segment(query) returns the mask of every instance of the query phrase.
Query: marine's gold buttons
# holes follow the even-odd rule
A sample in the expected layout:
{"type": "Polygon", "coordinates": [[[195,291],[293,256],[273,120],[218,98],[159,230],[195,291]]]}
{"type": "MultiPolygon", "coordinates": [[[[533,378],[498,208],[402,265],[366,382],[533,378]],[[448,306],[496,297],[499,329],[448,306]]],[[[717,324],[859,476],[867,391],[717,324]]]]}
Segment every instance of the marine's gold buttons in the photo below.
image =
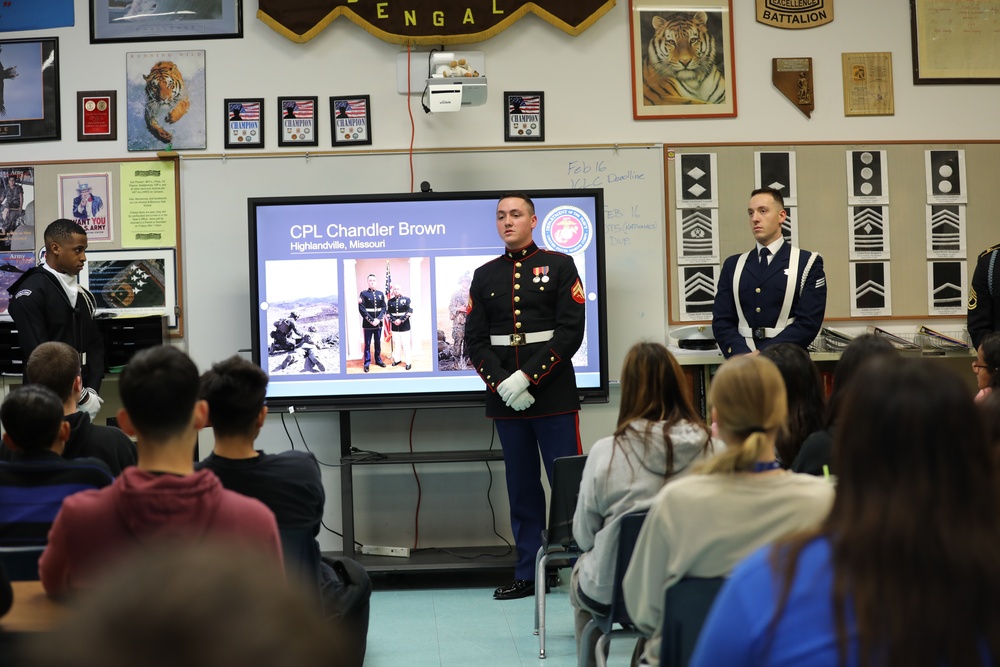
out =
{"type": "Polygon", "coordinates": [[[520,298],[519,296],[515,296],[514,299],[515,302],[519,302],[520,298]]]}
{"type": "Polygon", "coordinates": [[[543,365],[541,366],[542,370],[546,370],[547,368],[547,366],[545,365],[543,365]]]}
{"type": "Polygon", "coordinates": [[[759,287],[755,289],[756,294],[761,292],[761,289],[759,287]]]}
{"type": "Polygon", "coordinates": [[[522,313],[521,312],[519,309],[516,309],[514,312],[515,315],[518,316],[522,313]]]}
{"type": "Polygon", "coordinates": [[[755,310],[755,312],[759,313],[761,312],[761,308],[759,307],[758,306],[755,310]]]}
{"type": "Polygon", "coordinates": [[[520,285],[519,284],[515,284],[514,287],[515,290],[519,290],[520,289],[520,285]]]}
{"type": "Polygon", "coordinates": [[[516,322],[515,326],[517,327],[515,328],[521,328],[522,326],[522,322],[516,322]]]}
{"type": "Polygon", "coordinates": [[[533,377],[534,379],[538,379],[538,374],[534,374],[533,377]]]}
{"type": "Polygon", "coordinates": [[[519,279],[521,276],[519,272],[517,272],[514,274],[514,278],[516,279],[519,279]]]}
{"type": "Polygon", "coordinates": [[[516,262],[515,265],[515,267],[520,268],[522,266],[521,262],[516,262]]]}

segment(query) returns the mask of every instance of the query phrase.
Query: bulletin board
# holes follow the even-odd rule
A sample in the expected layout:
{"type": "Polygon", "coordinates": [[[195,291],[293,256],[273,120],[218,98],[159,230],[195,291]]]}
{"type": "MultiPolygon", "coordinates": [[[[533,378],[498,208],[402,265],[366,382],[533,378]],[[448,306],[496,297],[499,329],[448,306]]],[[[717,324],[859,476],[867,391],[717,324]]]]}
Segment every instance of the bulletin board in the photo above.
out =
{"type": "Polygon", "coordinates": [[[0,262],[14,267],[3,272],[15,278],[27,267],[43,262],[44,231],[48,224],[59,218],[74,220],[88,232],[87,266],[81,274],[81,283],[89,284],[98,301],[98,312],[120,317],[145,315],[156,309],[167,311],[171,337],[180,337],[184,334],[180,208],[180,175],[177,157],[153,157],[149,158],[0,164],[0,175],[5,176],[0,193],[0,210],[9,183],[6,177],[12,175],[25,200],[14,230],[4,235],[0,262]]]}
{"type": "MultiPolygon", "coordinates": [[[[747,212],[748,199],[758,180],[758,153],[793,153],[795,195],[792,222],[797,228],[797,246],[823,255],[828,289],[826,321],[964,318],[968,287],[979,252],[1000,240],[995,217],[1000,207],[1000,189],[995,184],[994,169],[1000,162],[999,142],[886,142],[858,143],[675,145],[664,146],[664,181],[666,186],[668,323],[711,322],[711,314],[692,320],[701,308],[691,308],[683,293],[685,276],[681,257],[690,246],[678,233],[678,216],[686,223],[688,215],[678,205],[678,198],[691,199],[682,189],[691,187],[692,179],[683,180],[682,155],[713,154],[708,164],[717,172],[715,182],[695,173],[708,189],[715,183],[714,204],[717,227],[709,226],[710,215],[700,216],[706,221],[698,234],[715,234],[719,268],[726,257],[754,248],[747,212]],[[857,211],[859,175],[856,154],[870,161],[873,155],[886,176],[882,190],[887,197],[884,246],[877,253],[865,248],[865,236],[872,228],[857,211]],[[853,264],[883,263],[891,290],[885,296],[886,307],[875,314],[864,307],[862,288],[855,274],[863,270],[853,264]],[[947,153],[961,153],[962,191],[944,197],[939,190],[947,173],[958,184],[957,171],[931,163],[929,151],[937,158],[947,153]],[[940,209],[963,207],[964,224],[949,227],[949,243],[931,248],[931,228],[940,233],[940,209]],[[965,266],[962,280],[942,278],[944,268],[958,274],[959,264],[965,266]],[[963,198],[964,204],[943,203],[963,198]]],[[[776,179],[787,189],[788,179],[776,179]]]]}

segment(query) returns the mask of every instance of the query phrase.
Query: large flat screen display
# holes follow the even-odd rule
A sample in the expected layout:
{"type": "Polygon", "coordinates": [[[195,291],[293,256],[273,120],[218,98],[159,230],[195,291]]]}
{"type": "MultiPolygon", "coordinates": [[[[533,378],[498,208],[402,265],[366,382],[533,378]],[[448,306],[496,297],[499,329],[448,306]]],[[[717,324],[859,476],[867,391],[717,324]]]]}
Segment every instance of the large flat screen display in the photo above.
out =
{"type": "MultiPolygon", "coordinates": [[[[268,403],[271,407],[303,409],[371,409],[422,406],[482,404],[486,389],[470,363],[463,339],[469,287],[475,269],[503,252],[495,221],[499,192],[461,192],[249,199],[249,237],[253,359],[269,374],[268,403]],[[365,329],[373,291],[384,293],[390,321],[409,320],[409,335],[382,327],[374,333],[365,329]],[[373,355],[365,370],[365,342],[377,338],[384,368],[373,355]],[[403,300],[391,302],[394,292],[403,300]]],[[[583,283],[586,302],[586,337],[573,359],[580,396],[584,402],[608,401],[608,389],[603,230],[603,189],[530,191],[538,221],[533,238],[539,247],[572,255],[583,283]]]]}

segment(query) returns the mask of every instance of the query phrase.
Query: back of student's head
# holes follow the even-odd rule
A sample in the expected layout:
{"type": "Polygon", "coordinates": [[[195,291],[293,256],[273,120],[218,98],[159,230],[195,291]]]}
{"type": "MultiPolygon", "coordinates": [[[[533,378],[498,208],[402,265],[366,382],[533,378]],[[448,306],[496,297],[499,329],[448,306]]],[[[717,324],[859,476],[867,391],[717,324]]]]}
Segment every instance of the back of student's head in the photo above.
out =
{"type": "Polygon", "coordinates": [[[0,421],[10,440],[21,450],[27,453],[32,453],[50,449],[56,440],[63,422],[63,405],[58,396],[50,389],[37,385],[28,384],[12,391],[0,406],[0,421]]]}
{"type": "Polygon", "coordinates": [[[238,356],[234,355],[226,360],[213,364],[212,368],[201,376],[200,389],[200,397],[208,402],[209,410],[209,418],[216,436],[234,436],[247,435],[252,433],[261,410],[264,406],[268,377],[260,367],[238,356]]]}
{"type": "MultiPolygon", "coordinates": [[[[666,475],[673,472],[673,448],[668,432],[671,426],[681,420],[703,426],[703,421],[693,407],[691,392],[683,371],[675,358],[663,344],[652,342],[640,342],[630,348],[624,360],[621,377],[621,396],[617,427],[615,431],[616,438],[634,430],[633,421],[642,419],[647,421],[645,430],[641,434],[643,447],[648,448],[651,444],[649,438],[653,422],[664,422],[665,442],[667,458],[666,475]]],[[[706,428],[706,446],[709,439],[706,428]]]]}
{"type": "Polygon", "coordinates": [[[194,545],[175,545],[143,550],[120,564],[81,597],[59,625],[28,645],[26,664],[39,667],[336,667],[343,664],[340,631],[324,620],[315,605],[302,591],[288,584],[272,562],[255,552],[205,543],[194,545]]]}
{"type": "Polygon", "coordinates": [[[163,440],[182,433],[191,421],[194,407],[198,399],[199,375],[196,365],[183,351],[168,344],[139,351],[128,363],[122,373],[119,384],[122,405],[136,431],[146,439],[163,440]]]}
{"type": "Polygon", "coordinates": [[[833,389],[828,404],[826,424],[830,426],[838,419],[841,406],[843,402],[852,379],[861,367],[872,360],[883,358],[896,359],[900,357],[899,352],[885,337],[866,333],[852,339],[843,352],[834,369],[833,389]]]}
{"type": "Polygon", "coordinates": [[[994,656],[1000,647],[1000,498],[995,457],[966,381],[937,359],[880,359],[861,368],[852,382],[835,435],[832,458],[839,480],[834,505],[823,529],[833,542],[834,589],[842,593],[833,602],[841,609],[848,598],[853,599],[863,648],[892,656],[880,664],[978,664],[979,640],[989,639],[994,656]]]}
{"type": "Polygon", "coordinates": [[[81,369],[79,353],[71,346],[62,342],[49,341],[41,344],[32,352],[28,359],[24,372],[25,382],[44,386],[54,391],[63,403],[70,399],[76,379],[80,374],[81,369]]]}
{"type": "Polygon", "coordinates": [[[751,470],[769,437],[773,437],[785,421],[787,414],[786,389],[780,372],[772,361],[759,355],[743,355],[731,358],[721,365],[712,381],[709,396],[720,435],[730,446],[705,464],[701,471],[709,473],[723,473],[751,470]]]}
{"type": "Polygon", "coordinates": [[[822,379],[818,368],[804,348],[792,343],[780,343],[764,349],[761,354],[774,362],[779,370],[785,383],[788,406],[788,415],[785,426],[780,430],[776,443],[776,448],[778,456],[786,468],[792,464],[808,434],[821,429],[825,414],[825,400],[822,379]]]}

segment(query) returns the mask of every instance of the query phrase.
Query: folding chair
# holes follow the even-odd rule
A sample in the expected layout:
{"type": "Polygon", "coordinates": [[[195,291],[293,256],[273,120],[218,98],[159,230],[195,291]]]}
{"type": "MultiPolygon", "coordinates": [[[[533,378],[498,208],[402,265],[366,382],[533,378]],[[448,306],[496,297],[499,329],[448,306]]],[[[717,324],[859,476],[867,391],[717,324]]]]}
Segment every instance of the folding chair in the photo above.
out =
{"type": "Polygon", "coordinates": [[[698,639],[699,634],[719,590],[725,581],[725,577],[705,578],[686,577],[667,589],[665,596],[660,663],[661,667],[687,667],[698,639]]]}
{"type": "Polygon", "coordinates": [[[590,638],[594,632],[599,630],[602,634],[596,645],[596,662],[599,667],[606,667],[606,646],[613,636],[622,638],[633,637],[637,638],[644,635],[635,626],[628,614],[623,595],[622,583],[648,510],[642,510],[629,513],[622,517],[620,524],[620,531],[614,577],[614,586],[608,616],[594,616],[586,625],[581,636],[578,663],[580,667],[585,667],[589,662],[590,638]],[[615,629],[615,624],[621,627],[615,629]]]}
{"type": "Polygon", "coordinates": [[[542,535],[542,545],[536,554],[535,619],[535,632],[539,637],[539,659],[545,659],[545,621],[546,567],[552,557],[571,558],[582,553],[572,535],[573,519],[587,455],[572,456],[556,458],[553,463],[553,474],[551,488],[549,514],[547,528],[542,535]]]}

